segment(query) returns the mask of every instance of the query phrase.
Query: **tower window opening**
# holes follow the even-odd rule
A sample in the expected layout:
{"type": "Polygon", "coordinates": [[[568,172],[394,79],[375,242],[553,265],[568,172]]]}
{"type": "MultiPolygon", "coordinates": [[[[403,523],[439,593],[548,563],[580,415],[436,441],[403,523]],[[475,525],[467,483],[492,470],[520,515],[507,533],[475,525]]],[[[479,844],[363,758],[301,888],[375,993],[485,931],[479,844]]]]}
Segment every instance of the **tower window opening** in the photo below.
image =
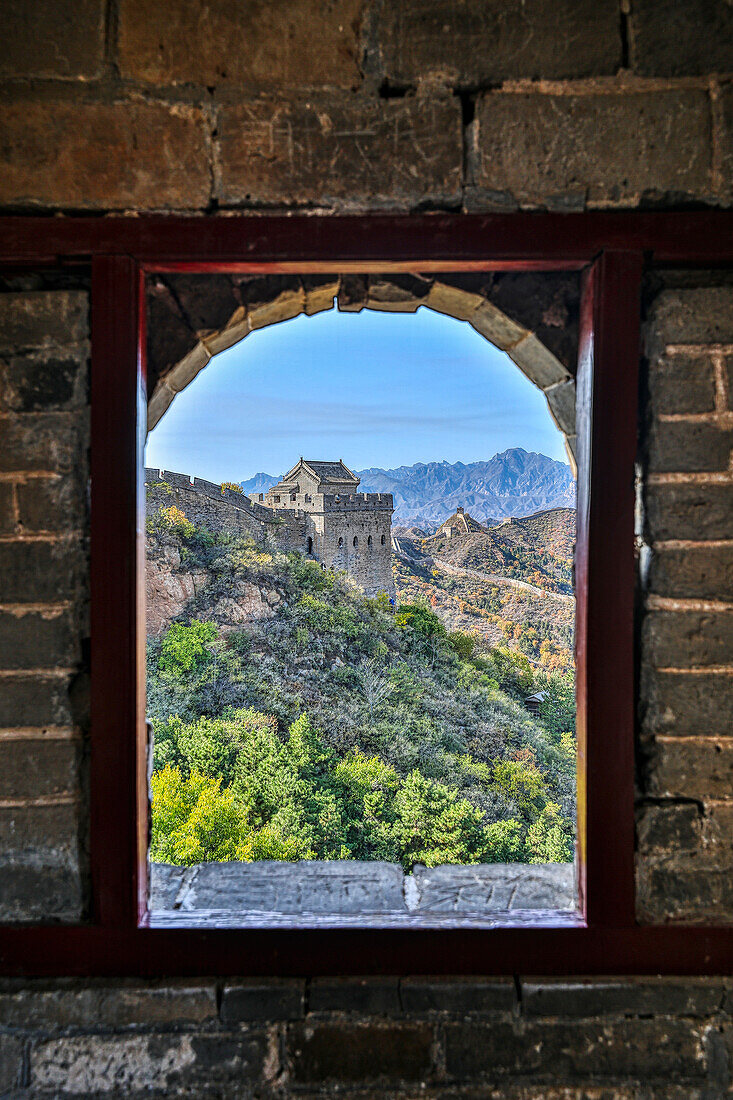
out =
{"type": "Polygon", "coordinates": [[[358,537],[356,536],[354,536],[353,541],[353,545],[356,549],[358,546],[358,537]]]}

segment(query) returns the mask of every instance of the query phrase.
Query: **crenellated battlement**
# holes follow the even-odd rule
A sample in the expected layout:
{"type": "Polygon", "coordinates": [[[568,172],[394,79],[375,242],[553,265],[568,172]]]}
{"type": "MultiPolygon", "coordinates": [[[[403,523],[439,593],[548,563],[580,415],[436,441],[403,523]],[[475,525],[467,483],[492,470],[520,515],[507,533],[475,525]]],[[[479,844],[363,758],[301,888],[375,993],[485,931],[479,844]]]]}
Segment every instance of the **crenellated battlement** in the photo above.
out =
{"type": "Polygon", "coordinates": [[[394,507],[392,493],[355,493],[353,494],[324,494],[323,499],[324,510],[386,510],[393,511],[394,507]]]}

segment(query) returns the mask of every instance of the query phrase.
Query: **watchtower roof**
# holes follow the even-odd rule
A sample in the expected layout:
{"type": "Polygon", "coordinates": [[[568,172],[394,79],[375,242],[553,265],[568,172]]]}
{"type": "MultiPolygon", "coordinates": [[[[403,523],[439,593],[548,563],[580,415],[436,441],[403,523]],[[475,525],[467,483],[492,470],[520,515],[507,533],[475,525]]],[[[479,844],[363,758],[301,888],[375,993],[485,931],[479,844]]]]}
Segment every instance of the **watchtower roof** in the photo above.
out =
{"type": "Polygon", "coordinates": [[[335,461],[307,460],[301,457],[294,467],[284,475],[280,484],[288,484],[296,481],[301,472],[305,471],[325,487],[348,484],[353,492],[361,481],[340,459],[335,461]]]}

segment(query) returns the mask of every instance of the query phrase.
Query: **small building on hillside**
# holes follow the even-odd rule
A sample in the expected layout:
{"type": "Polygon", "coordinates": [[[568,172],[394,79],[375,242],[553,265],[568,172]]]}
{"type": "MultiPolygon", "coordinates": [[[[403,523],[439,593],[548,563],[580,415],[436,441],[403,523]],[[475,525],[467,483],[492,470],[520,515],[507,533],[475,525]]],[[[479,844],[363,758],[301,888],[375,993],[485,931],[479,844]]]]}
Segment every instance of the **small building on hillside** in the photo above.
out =
{"type": "Polygon", "coordinates": [[[457,536],[486,531],[486,528],[467,513],[465,511],[463,507],[457,507],[456,512],[445,521],[437,530],[436,536],[442,536],[446,538],[455,538],[457,536]]]}
{"type": "Polygon", "coordinates": [[[357,493],[360,480],[342,461],[305,460],[301,457],[297,464],[274,486],[265,494],[259,494],[255,501],[276,512],[280,510],[294,513],[305,521],[305,539],[304,552],[327,567],[345,571],[371,597],[383,592],[393,597],[395,593],[392,570],[391,522],[394,509],[392,493],[357,493]]]}
{"type": "Polygon", "coordinates": [[[525,708],[531,715],[535,717],[539,716],[541,704],[548,696],[548,691],[540,691],[525,698],[524,703],[525,708]]]}

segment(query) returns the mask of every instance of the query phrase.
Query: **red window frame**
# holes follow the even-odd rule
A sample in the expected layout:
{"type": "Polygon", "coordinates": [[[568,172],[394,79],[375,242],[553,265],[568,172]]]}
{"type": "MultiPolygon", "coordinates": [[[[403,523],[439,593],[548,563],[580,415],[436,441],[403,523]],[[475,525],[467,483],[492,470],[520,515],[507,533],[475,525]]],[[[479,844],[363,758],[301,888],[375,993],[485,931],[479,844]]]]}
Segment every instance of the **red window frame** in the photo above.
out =
{"type": "Polygon", "coordinates": [[[640,350],[640,286],[644,265],[719,265],[733,262],[731,216],[718,211],[683,214],[623,213],[326,217],[136,218],[0,218],[0,265],[14,269],[92,263],[92,609],[91,856],[93,911],[87,925],[17,927],[0,929],[0,972],[19,975],[77,975],[515,973],[554,974],[721,973],[733,964],[732,929],[719,927],[638,926],[634,909],[634,470],[637,442],[637,375],[640,350]],[[142,478],[145,417],[144,277],[148,272],[281,272],[551,270],[583,269],[578,378],[579,435],[578,530],[576,555],[578,752],[578,818],[581,916],[569,924],[551,916],[532,926],[479,929],[160,929],[145,927],[147,810],[144,717],[143,525],[142,478]]]}

